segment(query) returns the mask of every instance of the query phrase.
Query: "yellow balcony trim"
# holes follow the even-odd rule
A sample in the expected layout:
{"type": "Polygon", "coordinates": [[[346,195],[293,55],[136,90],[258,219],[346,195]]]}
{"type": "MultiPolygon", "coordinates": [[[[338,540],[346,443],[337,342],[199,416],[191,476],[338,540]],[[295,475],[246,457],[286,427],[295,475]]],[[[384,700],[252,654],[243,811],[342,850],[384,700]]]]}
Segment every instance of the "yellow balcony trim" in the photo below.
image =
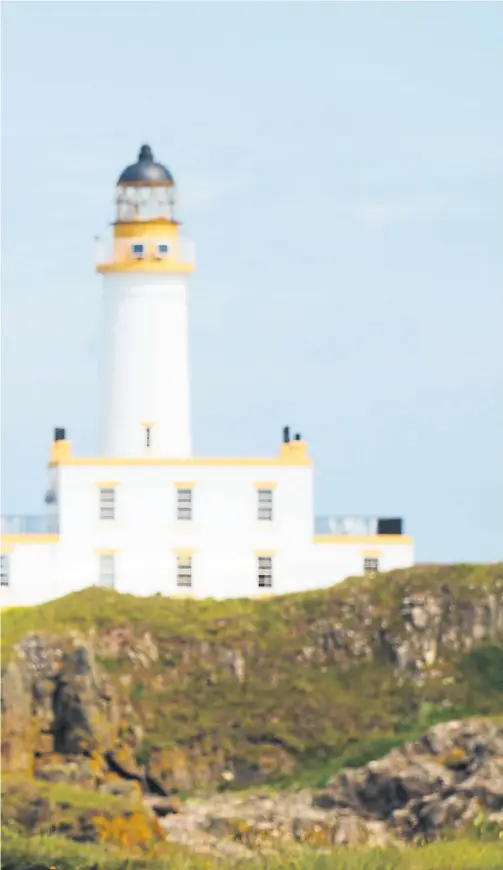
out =
{"type": "Polygon", "coordinates": [[[276,487],[278,482],[274,481],[266,481],[264,482],[254,482],[254,487],[258,489],[272,489],[276,487]]]}
{"type": "Polygon", "coordinates": [[[103,488],[114,488],[120,485],[120,481],[95,481],[95,486],[97,486],[103,488]]]}
{"type": "Polygon", "coordinates": [[[173,484],[175,488],[182,489],[190,489],[196,486],[196,482],[192,481],[186,482],[188,481],[175,481],[173,484]]]}
{"type": "Polygon", "coordinates": [[[179,235],[179,224],[166,218],[157,218],[147,221],[115,222],[113,232],[115,238],[124,238],[128,239],[141,238],[166,238],[171,240],[179,235]]]}
{"type": "Polygon", "coordinates": [[[58,533],[7,533],[2,536],[2,547],[11,547],[16,544],[47,544],[56,543],[60,537],[58,533]]]}
{"type": "Polygon", "coordinates": [[[139,259],[127,259],[97,264],[96,271],[101,274],[130,272],[128,273],[179,274],[191,274],[194,270],[194,265],[188,262],[184,262],[168,258],[164,259],[145,258],[139,259]]]}
{"type": "Polygon", "coordinates": [[[322,534],[314,535],[314,544],[336,544],[347,545],[352,544],[375,545],[413,545],[414,541],[412,537],[404,535],[344,535],[322,534]]]}

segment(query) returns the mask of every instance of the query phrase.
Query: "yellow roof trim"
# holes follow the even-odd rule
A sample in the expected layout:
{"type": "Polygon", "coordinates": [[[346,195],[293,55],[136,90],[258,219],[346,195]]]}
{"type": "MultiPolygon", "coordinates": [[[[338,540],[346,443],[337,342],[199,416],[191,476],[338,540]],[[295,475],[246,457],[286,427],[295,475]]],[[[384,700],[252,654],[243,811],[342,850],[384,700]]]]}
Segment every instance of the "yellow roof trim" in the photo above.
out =
{"type": "Polygon", "coordinates": [[[291,456],[287,458],[277,457],[226,457],[209,458],[203,457],[192,457],[184,459],[172,459],[151,457],[126,458],[104,457],[76,457],[70,456],[66,458],[50,458],[49,467],[70,466],[108,466],[115,467],[138,466],[188,466],[192,467],[209,466],[217,466],[242,467],[257,466],[290,467],[298,466],[311,467],[312,463],[311,459],[291,456]]]}
{"type": "Polygon", "coordinates": [[[254,487],[258,489],[272,489],[276,487],[278,482],[274,481],[266,481],[264,482],[254,482],[254,487]]]}
{"type": "Polygon", "coordinates": [[[270,550],[258,549],[254,551],[256,556],[271,557],[275,556],[277,551],[275,550],[270,550]]]}
{"type": "Polygon", "coordinates": [[[60,537],[58,533],[7,533],[2,536],[2,548],[5,544],[8,548],[15,544],[45,544],[56,543],[60,537]]]}
{"type": "Polygon", "coordinates": [[[104,488],[114,488],[120,485],[120,481],[95,481],[95,486],[101,487],[104,488]]]}
{"type": "Polygon", "coordinates": [[[340,544],[393,545],[413,545],[414,541],[412,537],[405,535],[344,535],[322,534],[314,535],[314,544],[340,544]]]}
{"type": "Polygon", "coordinates": [[[114,467],[137,466],[187,466],[191,467],[210,466],[219,466],[246,467],[255,466],[286,467],[297,466],[312,467],[312,462],[308,455],[306,442],[296,441],[281,444],[279,456],[273,457],[188,457],[183,459],[177,458],[142,457],[76,457],[72,455],[70,441],[58,441],[51,445],[49,468],[66,465],[71,466],[103,466],[114,467]]]}
{"type": "Polygon", "coordinates": [[[189,489],[193,488],[196,484],[196,482],[175,481],[173,484],[175,488],[184,489],[189,489]]]}

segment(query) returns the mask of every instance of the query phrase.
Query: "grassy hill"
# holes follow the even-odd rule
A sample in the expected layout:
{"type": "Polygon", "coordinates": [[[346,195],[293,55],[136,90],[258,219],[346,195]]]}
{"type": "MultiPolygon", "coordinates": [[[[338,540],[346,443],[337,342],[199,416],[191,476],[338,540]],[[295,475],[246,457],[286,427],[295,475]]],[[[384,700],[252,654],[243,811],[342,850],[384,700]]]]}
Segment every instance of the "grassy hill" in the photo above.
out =
{"type": "Polygon", "coordinates": [[[54,754],[92,754],[131,776],[148,776],[164,790],[175,788],[183,792],[241,787],[258,783],[309,783],[321,785],[341,766],[364,764],[436,721],[468,715],[500,713],[503,709],[503,565],[424,566],[345,582],[330,589],[263,600],[196,601],[157,597],[139,598],[94,587],[36,608],[12,609],[2,616],[2,644],[5,675],[4,765],[17,769],[20,750],[35,765],[52,764],[54,754]],[[26,719],[27,692],[31,713],[26,719]]]}

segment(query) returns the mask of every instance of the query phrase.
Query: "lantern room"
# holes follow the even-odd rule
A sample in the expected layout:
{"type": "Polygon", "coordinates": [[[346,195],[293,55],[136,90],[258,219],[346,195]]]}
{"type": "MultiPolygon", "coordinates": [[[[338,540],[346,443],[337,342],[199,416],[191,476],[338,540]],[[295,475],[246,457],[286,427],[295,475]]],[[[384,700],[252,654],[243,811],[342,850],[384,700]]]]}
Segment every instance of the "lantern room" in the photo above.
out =
{"type": "Polygon", "coordinates": [[[174,223],[175,187],[174,179],[168,168],[154,160],[154,156],[151,149],[148,145],[143,145],[140,150],[137,162],[125,168],[118,180],[116,194],[116,223],[124,223],[148,221],[163,219],[174,223]]]}

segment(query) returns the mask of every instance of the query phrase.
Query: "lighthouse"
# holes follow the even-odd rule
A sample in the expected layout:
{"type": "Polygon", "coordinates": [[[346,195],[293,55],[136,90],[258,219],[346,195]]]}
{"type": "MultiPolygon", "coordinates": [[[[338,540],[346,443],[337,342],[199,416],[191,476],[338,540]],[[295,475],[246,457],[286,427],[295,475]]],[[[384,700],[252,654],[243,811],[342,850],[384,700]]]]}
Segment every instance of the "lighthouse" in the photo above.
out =
{"type": "Polygon", "coordinates": [[[155,160],[149,145],[141,146],[137,162],[124,168],[117,181],[111,246],[100,254],[96,267],[103,280],[101,335],[102,445],[97,456],[76,453],[64,427],[57,425],[50,448],[47,516],[2,516],[0,605],[34,605],[95,585],[134,595],[194,596],[200,598],[246,597],[289,593],[330,586],[348,577],[412,566],[414,540],[403,532],[402,519],[314,515],[314,465],[305,441],[286,426],[273,451],[265,456],[200,456],[192,454],[189,375],[187,284],[194,267],[193,247],[182,238],[176,214],[175,181],[169,169],[155,160]]]}
{"type": "Polygon", "coordinates": [[[155,160],[150,146],[142,145],[137,162],[126,167],[117,180],[111,254],[97,264],[97,270],[103,277],[100,380],[102,395],[102,455],[106,457],[189,459],[192,452],[189,366],[187,281],[194,267],[193,248],[181,237],[179,221],[175,217],[176,195],[175,181],[169,169],[155,160]]]}

